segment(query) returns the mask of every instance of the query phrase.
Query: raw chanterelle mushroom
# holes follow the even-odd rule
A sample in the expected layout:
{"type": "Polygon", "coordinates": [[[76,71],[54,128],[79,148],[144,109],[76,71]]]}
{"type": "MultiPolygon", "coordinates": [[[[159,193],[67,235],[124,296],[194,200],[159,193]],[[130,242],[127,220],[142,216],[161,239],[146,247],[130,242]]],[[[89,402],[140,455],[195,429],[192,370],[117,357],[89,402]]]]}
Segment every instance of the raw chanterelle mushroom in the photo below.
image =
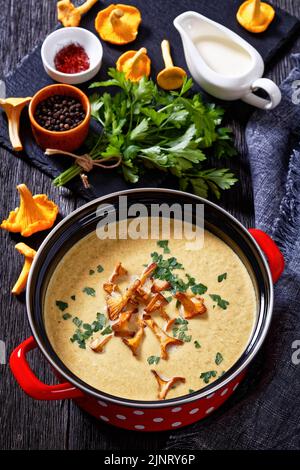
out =
{"type": "Polygon", "coordinates": [[[30,96],[25,98],[14,98],[0,99],[0,106],[5,112],[7,116],[8,120],[9,131],[9,135],[12,146],[15,151],[21,151],[23,148],[22,144],[20,140],[19,134],[20,116],[22,111],[26,104],[30,102],[32,98],[30,96]]]}
{"type": "Polygon", "coordinates": [[[274,18],[275,14],[274,8],[270,5],[259,0],[246,0],[240,7],[237,13],[237,20],[240,24],[242,26],[249,31],[255,33],[260,33],[266,30],[274,18]]]}
{"type": "Polygon", "coordinates": [[[82,15],[86,14],[99,0],[88,0],[81,5],[77,7],[73,5],[70,0],[60,0],[57,4],[57,12],[58,20],[66,27],[75,27],[79,26],[81,19],[82,15]]]}
{"type": "Polygon", "coordinates": [[[19,233],[25,237],[31,236],[34,233],[51,228],[54,223],[58,213],[58,208],[56,204],[48,199],[48,197],[44,194],[39,194],[32,197],[32,194],[25,184],[21,184],[16,187],[20,195],[20,206],[13,211],[11,211],[8,218],[1,223],[0,228],[4,229],[10,232],[19,233]]]}
{"type": "Polygon", "coordinates": [[[102,39],[113,44],[121,45],[129,43],[135,40],[138,33],[138,28],[141,22],[141,16],[140,12],[136,7],[122,4],[112,4],[98,13],[95,22],[95,28],[102,39]]]}
{"type": "Polygon", "coordinates": [[[116,64],[117,70],[125,73],[125,78],[135,82],[140,81],[143,76],[149,77],[151,68],[151,61],[147,54],[147,49],[143,47],[137,51],[131,50],[126,52],[120,56],[116,64]]]}
{"type": "Polygon", "coordinates": [[[171,56],[170,51],[170,46],[169,41],[163,40],[161,44],[162,53],[165,65],[165,68],[158,74],[157,78],[157,82],[160,87],[166,90],[173,90],[177,89],[181,87],[186,76],[186,72],[182,68],[174,66],[171,56]]]}
{"type": "Polygon", "coordinates": [[[25,258],[24,264],[21,272],[18,279],[15,284],[12,290],[12,294],[19,295],[24,290],[26,286],[30,268],[34,258],[36,251],[24,243],[20,243],[16,244],[15,247],[19,253],[23,254],[25,258]]]}

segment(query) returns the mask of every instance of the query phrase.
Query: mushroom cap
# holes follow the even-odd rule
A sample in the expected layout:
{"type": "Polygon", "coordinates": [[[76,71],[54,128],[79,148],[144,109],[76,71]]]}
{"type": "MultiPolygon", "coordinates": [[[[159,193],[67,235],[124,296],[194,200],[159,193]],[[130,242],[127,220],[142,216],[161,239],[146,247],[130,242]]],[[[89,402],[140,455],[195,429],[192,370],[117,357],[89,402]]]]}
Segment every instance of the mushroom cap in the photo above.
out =
{"type": "Polygon", "coordinates": [[[275,11],[272,6],[263,2],[260,3],[260,13],[258,17],[253,16],[254,11],[253,8],[253,0],[246,0],[239,8],[236,17],[238,22],[247,30],[254,33],[260,33],[265,31],[273,20],[275,15],[275,11]]]}
{"type": "Polygon", "coordinates": [[[70,0],[60,0],[57,4],[57,16],[59,21],[66,27],[74,27],[79,26],[81,19],[81,14],[79,10],[72,4],[70,0]]]}
{"type": "Polygon", "coordinates": [[[117,61],[116,66],[117,70],[125,73],[125,78],[137,83],[143,76],[149,77],[151,69],[151,61],[146,53],[142,54],[134,64],[130,63],[132,59],[138,51],[130,50],[121,55],[117,61]]]}
{"type": "Polygon", "coordinates": [[[169,67],[164,69],[158,74],[157,78],[157,82],[160,87],[166,90],[174,90],[179,88],[182,86],[184,78],[186,77],[186,73],[182,68],[174,66],[175,67],[169,67]]]}
{"type": "Polygon", "coordinates": [[[121,45],[129,43],[135,40],[138,33],[138,28],[141,22],[141,13],[136,7],[122,4],[112,4],[99,12],[95,20],[95,28],[102,39],[113,44],[121,45]],[[123,12],[123,16],[113,24],[111,21],[110,16],[113,10],[120,10],[123,12]]]}
{"type": "Polygon", "coordinates": [[[20,194],[20,207],[18,207],[13,211],[11,211],[8,218],[1,223],[0,228],[4,229],[10,232],[19,233],[25,237],[31,236],[34,233],[51,228],[55,222],[58,212],[58,208],[56,204],[48,199],[48,197],[44,194],[40,194],[33,196],[25,184],[21,184],[17,186],[17,188],[20,194]]]}

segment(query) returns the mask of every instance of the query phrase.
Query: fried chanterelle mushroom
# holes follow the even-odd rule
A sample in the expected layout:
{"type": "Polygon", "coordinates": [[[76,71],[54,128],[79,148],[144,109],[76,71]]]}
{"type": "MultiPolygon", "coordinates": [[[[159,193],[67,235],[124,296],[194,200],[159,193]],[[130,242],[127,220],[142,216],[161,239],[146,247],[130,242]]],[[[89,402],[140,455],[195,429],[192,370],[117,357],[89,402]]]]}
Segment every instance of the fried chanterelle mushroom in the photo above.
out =
{"type": "Polygon", "coordinates": [[[123,342],[131,349],[133,355],[136,356],[144,335],[144,331],[145,325],[144,321],[139,319],[138,322],[139,329],[136,333],[133,338],[129,339],[125,338],[122,338],[123,342]]]}
{"type": "Polygon", "coordinates": [[[122,4],[112,4],[100,11],[97,16],[95,22],[95,28],[102,39],[113,44],[122,45],[129,43],[135,40],[137,36],[139,26],[141,22],[141,15],[139,10],[133,6],[122,4]]]}
{"type": "Polygon", "coordinates": [[[163,379],[155,370],[151,370],[157,381],[159,390],[158,393],[158,399],[161,400],[165,399],[168,392],[175,384],[181,382],[181,383],[185,383],[186,379],[183,377],[173,377],[169,379],[163,379]]]}
{"type": "Polygon", "coordinates": [[[190,319],[198,315],[200,315],[204,314],[207,310],[204,304],[204,299],[202,298],[198,295],[189,295],[185,293],[179,292],[175,293],[175,298],[183,305],[184,311],[184,318],[186,319],[190,319]]]}
{"type": "Polygon", "coordinates": [[[168,353],[167,348],[170,346],[175,346],[182,345],[183,341],[176,338],[171,337],[166,334],[158,325],[149,315],[144,315],[144,318],[143,316],[145,322],[150,328],[153,332],[159,341],[160,342],[161,354],[161,358],[164,359],[168,359],[168,353]]]}
{"type": "Polygon", "coordinates": [[[99,353],[103,352],[104,348],[105,345],[112,339],[113,335],[112,334],[104,337],[100,337],[93,340],[90,344],[90,348],[95,352],[99,353]]]}

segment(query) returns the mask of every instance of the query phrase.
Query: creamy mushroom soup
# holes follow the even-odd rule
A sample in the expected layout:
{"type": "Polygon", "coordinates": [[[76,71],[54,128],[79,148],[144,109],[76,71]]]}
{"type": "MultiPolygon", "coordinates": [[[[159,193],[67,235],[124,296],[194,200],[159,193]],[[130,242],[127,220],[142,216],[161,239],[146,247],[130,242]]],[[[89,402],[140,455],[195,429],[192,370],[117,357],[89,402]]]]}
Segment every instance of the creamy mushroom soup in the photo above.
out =
{"type": "Polygon", "coordinates": [[[89,234],[70,249],[58,264],[51,278],[46,292],[44,310],[46,330],[51,344],[62,361],[76,376],[97,389],[119,397],[141,400],[154,400],[177,397],[197,391],[216,380],[236,362],[247,346],[256,318],[256,298],[253,284],[245,266],[231,248],[210,232],[204,231],[204,247],[196,251],[187,251],[186,241],[172,238],[168,240],[133,239],[99,240],[94,232],[89,234]]]}

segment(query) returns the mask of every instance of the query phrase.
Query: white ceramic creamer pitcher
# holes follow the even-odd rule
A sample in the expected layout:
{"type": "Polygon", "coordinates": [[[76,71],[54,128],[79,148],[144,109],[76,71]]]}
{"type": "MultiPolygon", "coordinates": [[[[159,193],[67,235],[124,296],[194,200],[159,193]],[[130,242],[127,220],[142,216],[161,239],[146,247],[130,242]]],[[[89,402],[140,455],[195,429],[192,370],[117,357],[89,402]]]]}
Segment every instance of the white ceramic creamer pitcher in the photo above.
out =
{"type": "Polygon", "coordinates": [[[257,50],[239,36],[227,28],[215,22],[196,12],[188,11],[175,18],[174,25],[180,34],[183,44],[186,61],[193,79],[206,91],[213,96],[223,100],[235,100],[240,99],[254,106],[264,109],[273,109],[280,103],[281,93],[277,85],[269,79],[261,78],[264,72],[264,62],[257,50]],[[263,89],[268,95],[269,99],[264,99],[252,93],[258,89],[263,89]]]}

